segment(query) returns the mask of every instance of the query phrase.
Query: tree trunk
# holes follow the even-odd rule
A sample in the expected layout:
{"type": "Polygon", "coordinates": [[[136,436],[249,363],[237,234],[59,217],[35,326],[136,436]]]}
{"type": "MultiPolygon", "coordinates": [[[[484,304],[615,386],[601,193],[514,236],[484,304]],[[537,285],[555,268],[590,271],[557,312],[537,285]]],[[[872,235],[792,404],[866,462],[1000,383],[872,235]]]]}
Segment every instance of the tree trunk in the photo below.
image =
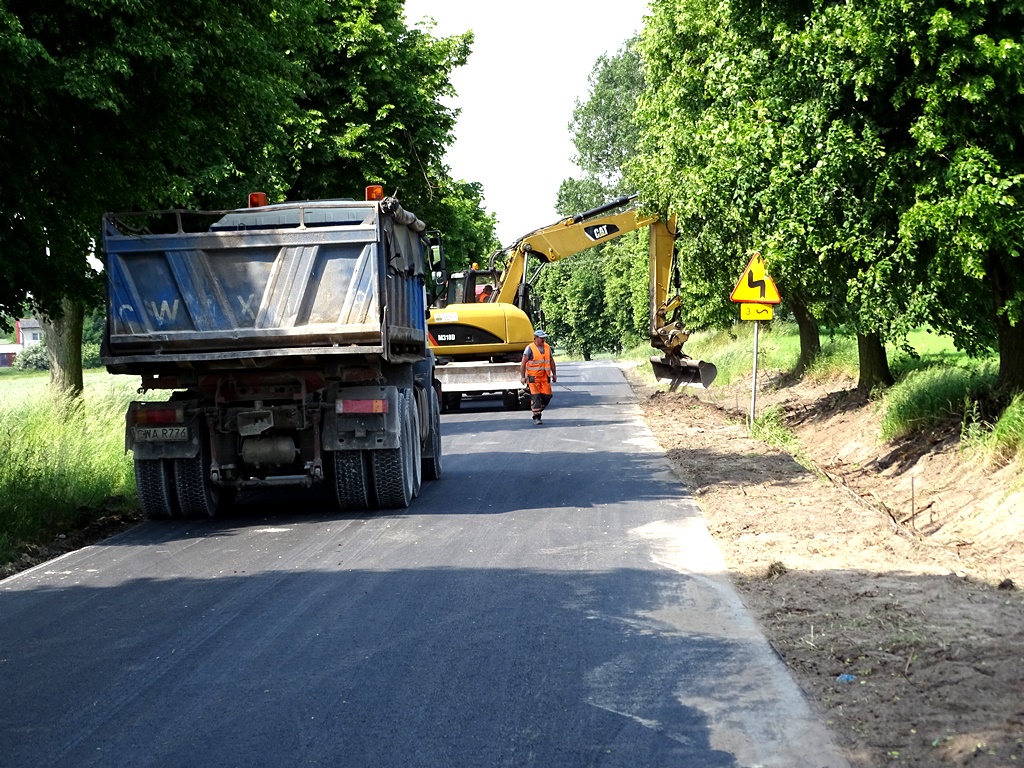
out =
{"type": "Polygon", "coordinates": [[[858,334],[859,379],[857,389],[867,393],[879,386],[884,387],[889,387],[893,385],[894,379],[888,365],[886,350],[877,334],[858,334]]]}
{"type": "Polygon", "coordinates": [[[793,313],[798,326],[800,342],[800,354],[795,371],[796,375],[801,375],[811,366],[821,353],[821,346],[819,330],[817,322],[810,312],[802,297],[792,295],[788,300],[789,306],[793,313]]]}
{"type": "Polygon", "coordinates": [[[996,313],[995,322],[998,336],[999,366],[997,389],[1010,395],[1024,392],[1024,321],[1013,325],[1002,311],[1013,294],[1012,279],[997,254],[990,254],[988,267],[994,298],[996,313]]]}
{"type": "Polygon", "coordinates": [[[84,389],[82,362],[82,339],[84,316],[84,304],[70,299],[63,299],[61,303],[61,313],[59,317],[51,318],[40,318],[46,344],[50,368],[50,384],[54,394],[72,399],[79,397],[84,389]]]}

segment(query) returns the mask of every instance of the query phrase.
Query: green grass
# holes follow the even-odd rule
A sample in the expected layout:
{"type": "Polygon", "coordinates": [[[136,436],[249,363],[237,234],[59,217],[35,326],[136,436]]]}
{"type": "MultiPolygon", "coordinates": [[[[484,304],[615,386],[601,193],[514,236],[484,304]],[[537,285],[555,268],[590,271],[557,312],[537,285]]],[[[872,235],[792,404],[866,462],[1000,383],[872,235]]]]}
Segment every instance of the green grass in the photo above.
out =
{"type": "Polygon", "coordinates": [[[974,441],[1000,462],[1009,462],[1016,458],[1024,457],[1024,395],[1016,396],[990,431],[982,431],[974,441]]]}
{"type": "Polygon", "coordinates": [[[770,445],[776,446],[788,452],[798,458],[802,460],[802,453],[798,438],[785,426],[783,414],[780,409],[774,407],[766,409],[756,417],[751,429],[751,436],[770,445]]]}
{"type": "Polygon", "coordinates": [[[26,374],[0,378],[0,519],[0,562],[12,560],[20,544],[42,542],[119,504],[123,509],[136,505],[132,457],[124,452],[124,415],[137,385],[134,377],[114,377],[103,372],[86,374],[86,391],[80,403],[54,402],[48,393],[48,374],[26,374]]]}
{"type": "Polygon", "coordinates": [[[997,372],[992,364],[985,363],[973,368],[966,368],[955,365],[935,364],[910,370],[885,394],[881,430],[882,438],[890,441],[903,437],[915,431],[929,428],[951,419],[962,421],[973,412],[972,404],[978,393],[990,390],[995,382],[997,372]]]}
{"type": "MultiPolygon", "coordinates": [[[[1024,459],[1024,401],[1020,397],[1001,414],[992,415],[992,388],[996,378],[998,362],[995,358],[975,360],[956,350],[947,338],[923,328],[907,337],[916,357],[892,346],[887,351],[896,384],[890,390],[878,394],[878,403],[883,413],[880,438],[893,440],[952,419],[959,419],[965,446],[980,449],[987,457],[1000,462],[1024,459]]],[[[715,386],[726,386],[750,376],[753,363],[753,323],[741,323],[728,330],[693,334],[684,349],[694,359],[712,362],[719,368],[715,386]]],[[[761,376],[794,370],[800,354],[799,336],[796,324],[776,322],[761,328],[758,339],[759,382],[771,383],[761,376]]],[[[822,353],[804,375],[813,382],[845,378],[855,381],[858,375],[858,351],[855,337],[821,335],[822,353]]],[[[761,413],[753,427],[768,442],[785,444],[778,417],[761,413]]],[[[646,348],[625,354],[624,358],[642,360],[654,351],[646,348]]]]}

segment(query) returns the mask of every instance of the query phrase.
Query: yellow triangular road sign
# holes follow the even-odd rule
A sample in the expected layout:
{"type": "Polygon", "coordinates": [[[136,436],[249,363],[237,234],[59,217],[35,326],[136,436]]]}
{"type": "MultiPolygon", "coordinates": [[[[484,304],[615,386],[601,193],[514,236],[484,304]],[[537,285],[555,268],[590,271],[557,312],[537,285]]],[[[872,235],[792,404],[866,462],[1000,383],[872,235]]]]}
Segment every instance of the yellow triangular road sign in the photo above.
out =
{"type": "Polygon", "coordinates": [[[730,297],[731,301],[739,303],[781,304],[781,297],[771,277],[767,275],[764,262],[760,254],[755,253],[737,283],[730,297]]]}

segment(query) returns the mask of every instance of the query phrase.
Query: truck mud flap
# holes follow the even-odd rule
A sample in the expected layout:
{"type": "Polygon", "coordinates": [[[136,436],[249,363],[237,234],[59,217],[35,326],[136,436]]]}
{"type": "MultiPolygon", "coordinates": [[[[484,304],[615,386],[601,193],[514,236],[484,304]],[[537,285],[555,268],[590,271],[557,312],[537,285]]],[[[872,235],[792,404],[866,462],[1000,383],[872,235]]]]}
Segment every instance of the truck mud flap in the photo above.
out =
{"type": "Polygon", "coordinates": [[[339,389],[334,407],[325,413],[322,437],[324,451],[393,449],[399,447],[401,430],[400,405],[401,394],[395,386],[366,386],[362,387],[346,387],[339,389]]]}

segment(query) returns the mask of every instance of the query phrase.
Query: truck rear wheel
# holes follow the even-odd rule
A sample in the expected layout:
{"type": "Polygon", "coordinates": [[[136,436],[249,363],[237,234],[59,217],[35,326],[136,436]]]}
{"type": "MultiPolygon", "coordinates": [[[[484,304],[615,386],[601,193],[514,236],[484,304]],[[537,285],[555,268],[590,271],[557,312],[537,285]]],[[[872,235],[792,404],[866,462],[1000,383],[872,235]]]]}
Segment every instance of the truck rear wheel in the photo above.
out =
{"type": "Polygon", "coordinates": [[[418,497],[420,493],[422,484],[422,451],[419,408],[414,389],[408,389],[404,394],[407,403],[408,437],[408,459],[411,471],[412,483],[412,498],[418,497]]]}
{"type": "Polygon", "coordinates": [[[195,457],[174,459],[174,480],[180,512],[183,517],[213,517],[233,500],[234,493],[216,486],[209,477],[210,455],[209,440],[206,429],[201,426],[198,429],[201,449],[195,457]]]}
{"type": "Polygon", "coordinates": [[[442,458],[440,416],[440,405],[436,393],[432,390],[427,393],[428,411],[428,427],[429,433],[426,443],[426,448],[422,453],[421,465],[423,478],[429,481],[440,479],[442,472],[442,458]]]}
{"type": "Polygon", "coordinates": [[[404,392],[399,400],[400,406],[399,422],[401,431],[399,448],[371,450],[371,470],[377,505],[383,509],[407,508],[413,497],[412,445],[411,422],[409,414],[408,400],[404,392]]]}
{"type": "Polygon", "coordinates": [[[520,406],[519,393],[517,390],[506,390],[502,392],[502,397],[503,405],[506,410],[518,410],[520,406]]]}
{"type": "Polygon", "coordinates": [[[341,509],[346,511],[366,509],[370,507],[370,490],[365,451],[360,450],[334,451],[334,477],[335,493],[338,505],[341,509]]]}
{"type": "Polygon", "coordinates": [[[460,410],[462,398],[462,393],[458,392],[452,392],[443,394],[442,404],[445,411],[448,412],[460,410]]]}
{"type": "Polygon", "coordinates": [[[163,459],[135,459],[134,466],[137,492],[140,506],[145,517],[152,520],[173,518],[178,510],[171,462],[163,459]]]}

